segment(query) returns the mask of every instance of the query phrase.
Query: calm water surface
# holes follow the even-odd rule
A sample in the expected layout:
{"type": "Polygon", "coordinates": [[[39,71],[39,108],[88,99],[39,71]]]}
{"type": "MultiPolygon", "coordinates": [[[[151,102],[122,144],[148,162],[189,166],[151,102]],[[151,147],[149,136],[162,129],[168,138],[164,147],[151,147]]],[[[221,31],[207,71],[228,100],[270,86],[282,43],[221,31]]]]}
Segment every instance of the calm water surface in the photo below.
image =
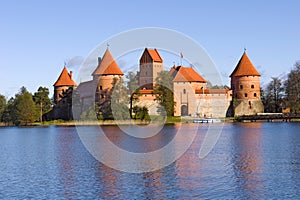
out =
{"type": "MultiPolygon", "coordinates": [[[[235,124],[225,124],[221,137],[212,152],[204,159],[200,160],[197,156],[203,138],[209,125],[201,124],[194,143],[191,147],[180,159],[163,169],[147,173],[133,174],[117,171],[107,167],[92,157],[81,142],[75,127],[62,127],[52,126],[44,128],[0,128],[0,199],[300,199],[300,123],[251,123],[235,124]]],[[[143,152],[160,148],[171,140],[176,132],[178,124],[165,127],[159,135],[148,140],[134,139],[124,136],[116,126],[108,126],[104,127],[111,141],[123,148],[135,152],[143,152]]],[[[193,124],[183,124],[188,135],[193,124]]],[[[98,127],[84,127],[89,131],[98,127]]]]}

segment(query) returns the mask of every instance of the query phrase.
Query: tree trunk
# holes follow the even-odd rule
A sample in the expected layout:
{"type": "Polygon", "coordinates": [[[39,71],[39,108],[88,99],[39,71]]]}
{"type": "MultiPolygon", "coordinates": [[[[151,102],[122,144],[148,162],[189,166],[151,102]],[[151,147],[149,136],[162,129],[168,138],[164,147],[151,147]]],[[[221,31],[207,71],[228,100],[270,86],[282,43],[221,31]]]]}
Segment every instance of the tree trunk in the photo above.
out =
{"type": "Polygon", "coordinates": [[[42,104],[42,100],[40,103],[40,122],[42,125],[42,119],[43,113],[42,109],[43,105],[42,104]]]}
{"type": "Polygon", "coordinates": [[[132,106],[133,102],[133,94],[131,94],[130,99],[130,119],[133,119],[132,114],[132,108],[133,104],[132,106]]]}

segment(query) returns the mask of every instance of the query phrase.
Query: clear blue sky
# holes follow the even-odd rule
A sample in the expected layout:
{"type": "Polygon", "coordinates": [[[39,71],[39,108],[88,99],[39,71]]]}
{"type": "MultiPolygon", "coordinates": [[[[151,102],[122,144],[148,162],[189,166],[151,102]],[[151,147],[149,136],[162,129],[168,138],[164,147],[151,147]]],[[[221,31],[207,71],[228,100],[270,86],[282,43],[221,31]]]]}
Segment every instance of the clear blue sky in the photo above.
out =
{"type": "Polygon", "coordinates": [[[290,70],[296,61],[300,59],[300,39],[299,12],[300,4],[298,0],[276,1],[221,1],[217,0],[197,1],[164,1],[160,0],[142,1],[56,1],[1,1],[0,8],[0,93],[8,97],[14,95],[23,85],[31,92],[35,92],[39,86],[46,86],[52,91],[52,86],[61,71],[65,61],[73,60],[76,64],[76,58],[86,57],[92,49],[100,43],[113,35],[129,29],[147,27],[159,27],[171,29],[184,33],[195,40],[205,48],[225,78],[225,82],[229,84],[228,76],[235,66],[243,52],[244,46],[253,63],[262,74],[262,82],[267,83],[272,76],[277,76],[290,70]]]}

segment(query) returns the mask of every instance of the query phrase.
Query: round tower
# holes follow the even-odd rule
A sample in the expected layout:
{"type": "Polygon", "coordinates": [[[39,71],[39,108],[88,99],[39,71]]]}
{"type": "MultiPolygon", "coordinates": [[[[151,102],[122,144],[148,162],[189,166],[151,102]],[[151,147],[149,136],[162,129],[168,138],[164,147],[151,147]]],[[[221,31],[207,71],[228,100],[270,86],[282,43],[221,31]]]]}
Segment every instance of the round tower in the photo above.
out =
{"type": "Polygon", "coordinates": [[[98,65],[92,75],[93,77],[93,81],[95,81],[95,85],[97,85],[96,92],[95,101],[97,102],[102,100],[108,97],[109,93],[113,86],[113,82],[116,77],[119,80],[124,74],[117,64],[111,54],[109,50],[107,49],[104,54],[102,59],[98,57],[98,65]]]}
{"type": "Polygon", "coordinates": [[[248,115],[252,115],[263,112],[263,105],[261,101],[260,86],[260,73],[256,69],[245,52],[244,52],[236,67],[230,76],[231,78],[231,88],[233,92],[233,110],[235,116],[248,115]]]}
{"type": "Polygon", "coordinates": [[[54,103],[57,104],[62,98],[63,94],[69,87],[73,87],[77,85],[76,84],[73,80],[72,77],[72,71],[68,72],[67,67],[66,69],[65,65],[59,77],[56,82],[55,82],[53,86],[54,86],[54,103]]]}

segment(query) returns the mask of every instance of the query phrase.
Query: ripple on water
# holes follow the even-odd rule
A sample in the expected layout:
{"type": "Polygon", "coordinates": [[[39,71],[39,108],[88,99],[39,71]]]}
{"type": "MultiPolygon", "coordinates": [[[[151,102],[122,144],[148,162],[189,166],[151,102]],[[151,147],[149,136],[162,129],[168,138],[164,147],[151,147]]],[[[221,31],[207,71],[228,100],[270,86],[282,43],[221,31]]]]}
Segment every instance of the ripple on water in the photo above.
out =
{"type": "MultiPolygon", "coordinates": [[[[154,172],[135,174],[124,173],[107,167],[92,157],[82,144],[77,134],[75,127],[60,127],[52,126],[45,128],[0,128],[0,199],[7,199],[103,199],[251,199],[300,199],[300,193],[300,123],[247,123],[245,124],[225,124],[222,134],[215,147],[209,155],[202,160],[197,157],[204,136],[207,130],[207,125],[201,125],[196,138],[190,149],[178,160],[170,165],[154,172]]],[[[160,135],[146,141],[138,140],[142,143],[132,145],[132,138],[120,137],[117,127],[106,127],[110,129],[109,133],[120,147],[129,148],[134,152],[142,152],[160,148],[171,140],[176,132],[176,127],[169,126],[167,135],[160,135]]],[[[185,129],[188,135],[190,125],[186,125],[185,129]]]]}

